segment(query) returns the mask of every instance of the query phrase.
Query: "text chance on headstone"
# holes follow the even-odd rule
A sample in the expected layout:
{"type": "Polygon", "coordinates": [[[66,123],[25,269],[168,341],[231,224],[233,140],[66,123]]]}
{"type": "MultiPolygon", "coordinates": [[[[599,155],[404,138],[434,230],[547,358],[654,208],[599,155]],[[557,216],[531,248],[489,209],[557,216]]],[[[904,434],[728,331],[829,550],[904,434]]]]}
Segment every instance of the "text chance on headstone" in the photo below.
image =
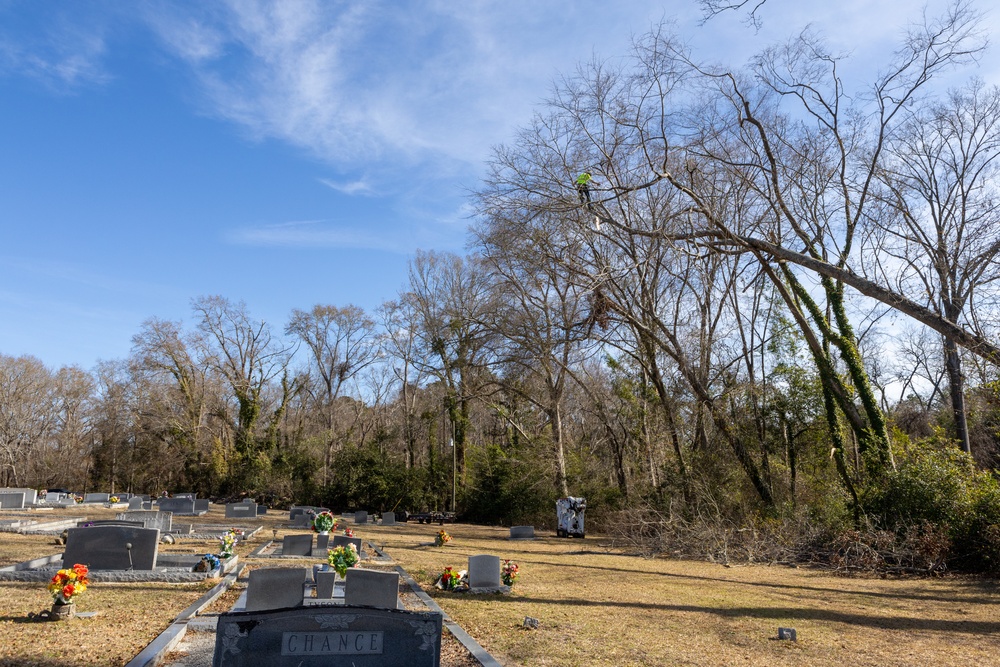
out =
{"type": "Polygon", "coordinates": [[[345,606],[319,608],[309,607],[262,612],[236,612],[219,615],[213,667],[316,667],[330,665],[349,665],[356,667],[437,667],[440,663],[441,614],[434,612],[417,612],[345,606]]]}

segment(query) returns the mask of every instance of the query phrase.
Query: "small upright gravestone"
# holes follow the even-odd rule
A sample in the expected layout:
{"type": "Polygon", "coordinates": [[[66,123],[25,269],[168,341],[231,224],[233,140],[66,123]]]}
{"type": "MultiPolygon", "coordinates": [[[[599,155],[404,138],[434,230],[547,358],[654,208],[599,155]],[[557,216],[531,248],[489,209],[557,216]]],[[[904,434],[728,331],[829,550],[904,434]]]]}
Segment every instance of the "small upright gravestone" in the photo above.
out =
{"type": "Polygon", "coordinates": [[[509,539],[531,539],[535,537],[533,526],[527,525],[529,526],[514,526],[510,527],[509,539]]]}
{"type": "Polygon", "coordinates": [[[284,535],[282,545],[282,556],[311,556],[313,539],[311,534],[302,535],[302,534],[284,535]]]}
{"type": "Polygon", "coordinates": [[[63,567],[69,567],[78,563],[86,565],[92,570],[151,570],[155,569],[159,536],[159,530],[136,527],[112,525],[72,528],[67,531],[67,539],[63,559],[63,567]]]}
{"type": "Polygon", "coordinates": [[[306,607],[259,612],[233,612],[221,614],[218,619],[213,667],[311,667],[323,665],[341,665],[355,667],[438,667],[440,663],[440,644],[443,616],[437,612],[417,612],[334,605],[320,608],[306,607]]]}
{"type": "Polygon", "coordinates": [[[246,602],[246,611],[256,611],[301,606],[304,599],[304,586],[307,575],[307,568],[264,568],[251,570],[248,583],[246,602]]]}
{"type": "Polygon", "coordinates": [[[314,575],[316,586],[316,597],[319,599],[331,599],[333,597],[337,575],[336,570],[331,570],[316,571],[314,575]]]}
{"type": "Polygon", "coordinates": [[[109,502],[110,498],[110,494],[104,493],[89,493],[84,495],[83,502],[86,503],[105,503],[109,502]]]}
{"type": "Polygon", "coordinates": [[[500,560],[498,556],[490,555],[477,555],[469,557],[468,576],[469,574],[469,586],[470,590],[479,589],[497,589],[501,587],[500,572],[500,560]]]}
{"type": "Polygon", "coordinates": [[[312,516],[308,514],[297,514],[295,518],[292,521],[292,528],[306,528],[310,526],[312,521],[312,516]]]}
{"type": "Polygon", "coordinates": [[[128,510],[142,510],[144,501],[141,497],[133,497],[128,500],[128,510]]]}
{"type": "Polygon", "coordinates": [[[116,519],[128,521],[142,521],[144,528],[156,528],[162,533],[168,533],[173,529],[172,524],[172,512],[145,510],[131,510],[116,514],[116,519]]]}
{"type": "Polygon", "coordinates": [[[176,498],[161,498],[157,503],[160,511],[166,511],[171,512],[176,515],[184,515],[189,516],[195,514],[194,500],[189,498],[174,497],[176,498]]]}
{"type": "Polygon", "coordinates": [[[193,512],[199,515],[204,514],[209,512],[210,506],[210,501],[207,499],[195,499],[194,501],[193,512]]]}
{"type": "Polygon", "coordinates": [[[0,509],[23,509],[25,506],[25,492],[9,490],[4,490],[4,492],[0,492],[0,509]]]}
{"type": "Polygon", "coordinates": [[[316,537],[316,543],[311,554],[314,556],[326,557],[327,551],[329,547],[330,539],[330,534],[318,534],[316,537]]]}
{"type": "Polygon", "coordinates": [[[387,572],[354,568],[348,568],[345,579],[345,604],[355,606],[368,606],[385,609],[396,609],[398,605],[399,574],[395,572],[387,572]]]}
{"type": "Polygon", "coordinates": [[[257,505],[254,503],[237,503],[235,504],[227,504],[225,507],[225,518],[255,518],[257,515],[257,505]]]}
{"type": "Polygon", "coordinates": [[[355,524],[367,524],[368,519],[368,515],[367,511],[356,511],[354,519],[355,524]]]}
{"type": "Polygon", "coordinates": [[[360,556],[362,553],[362,542],[361,538],[355,538],[337,535],[332,538],[332,547],[335,548],[341,546],[346,546],[353,543],[360,556]]]}
{"type": "Polygon", "coordinates": [[[382,526],[396,526],[395,516],[395,512],[382,512],[382,526]]]}

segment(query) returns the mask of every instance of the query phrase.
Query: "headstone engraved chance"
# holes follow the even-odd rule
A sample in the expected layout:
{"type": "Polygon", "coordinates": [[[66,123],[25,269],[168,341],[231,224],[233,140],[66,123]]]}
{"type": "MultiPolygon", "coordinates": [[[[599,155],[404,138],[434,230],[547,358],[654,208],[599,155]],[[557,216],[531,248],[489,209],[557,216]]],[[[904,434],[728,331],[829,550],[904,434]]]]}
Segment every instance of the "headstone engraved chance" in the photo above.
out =
{"type": "Polygon", "coordinates": [[[312,556],[312,548],[313,538],[311,534],[294,534],[292,535],[284,535],[282,543],[282,556],[312,556]]]}
{"type": "Polygon", "coordinates": [[[142,521],[144,528],[156,528],[162,533],[166,533],[172,530],[172,512],[145,510],[135,510],[123,512],[116,514],[116,519],[127,521],[142,521]]]}
{"type": "Polygon", "coordinates": [[[190,516],[195,514],[194,503],[194,499],[186,498],[174,497],[176,498],[161,498],[157,503],[160,511],[171,512],[176,515],[183,515],[190,516]]]}
{"type": "Polygon", "coordinates": [[[151,570],[155,569],[159,536],[159,530],[129,526],[91,526],[93,527],[70,528],[67,532],[67,539],[63,559],[63,566],[68,567],[78,563],[85,564],[92,570],[151,570]]]}
{"type": "Polygon", "coordinates": [[[257,516],[257,504],[237,503],[235,504],[227,504],[225,507],[225,518],[253,518],[257,516]]]}
{"type": "Polygon", "coordinates": [[[88,493],[84,495],[83,503],[105,503],[109,502],[110,494],[104,493],[88,493]]]}
{"type": "Polygon", "coordinates": [[[302,606],[304,598],[304,587],[307,575],[307,568],[264,568],[251,570],[248,583],[246,602],[246,611],[257,611],[302,606]]]}
{"type": "Polygon", "coordinates": [[[386,609],[397,609],[398,601],[399,573],[393,572],[348,568],[345,579],[345,601],[347,605],[376,607],[386,609]]]}
{"type": "Polygon", "coordinates": [[[355,524],[367,524],[368,519],[368,515],[367,511],[356,511],[355,513],[354,520],[355,524]]]}
{"type": "Polygon", "coordinates": [[[12,491],[0,493],[0,509],[23,509],[25,506],[25,494],[22,492],[15,492],[12,491]]]}
{"type": "Polygon", "coordinates": [[[213,667],[315,667],[337,665],[357,667],[439,667],[442,615],[437,612],[417,612],[345,606],[326,606],[321,608],[307,607],[260,612],[233,612],[221,614],[218,619],[213,667]]]}
{"type": "Polygon", "coordinates": [[[498,556],[490,555],[477,555],[469,557],[469,565],[468,569],[469,577],[469,589],[484,588],[497,588],[501,586],[500,575],[500,560],[498,556]]]}
{"type": "Polygon", "coordinates": [[[382,512],[382,526],[396,526],[395,516],[394,512],[382,512]]]}
{"type": "Polygon", "coordinates": [[[534,538],[534,527],[529,525],[530,526],[514,526],[510,527],[510,532],[509,539],[527,539],[534,538]]]}

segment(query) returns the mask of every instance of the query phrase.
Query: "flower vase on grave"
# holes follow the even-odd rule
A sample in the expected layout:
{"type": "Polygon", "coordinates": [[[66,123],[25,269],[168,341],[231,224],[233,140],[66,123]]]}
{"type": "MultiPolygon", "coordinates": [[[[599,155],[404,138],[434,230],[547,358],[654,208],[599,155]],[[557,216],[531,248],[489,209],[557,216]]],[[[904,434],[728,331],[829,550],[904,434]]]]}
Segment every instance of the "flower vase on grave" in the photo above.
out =
{"type": "Polygon", "coordinates": [[[72,602],[60,604],[59,602],[54,602],[50,612],[50,619],[55,621],[64,620],[69,620],[75,616],[75,603],[72,602]]]}

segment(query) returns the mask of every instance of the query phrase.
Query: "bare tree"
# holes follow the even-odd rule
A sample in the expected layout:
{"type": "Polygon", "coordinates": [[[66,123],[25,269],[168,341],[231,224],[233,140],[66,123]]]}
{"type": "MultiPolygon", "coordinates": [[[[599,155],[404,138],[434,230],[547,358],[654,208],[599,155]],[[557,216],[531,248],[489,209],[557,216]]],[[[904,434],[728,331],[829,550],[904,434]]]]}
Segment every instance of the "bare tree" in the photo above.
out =
{"type": "MultiPolygon", "coordinates": [[[[273,437],[287,404],[291,389],[287,374],[291,348],[274,338],[268,323],[251,319],[244,302],[234,303],[220,296],[206,296],[193,301],[193,308],[199,320],[198,327],[205,334],[207,345],[205,362],[225,380],[236,402],[236,413],[233,425],[236,459],[232,462],[230,473],[236,484],[253,486],[262,482],[262,475],[270,469],[270,451],[275,445],[273,437]],[[279,396],[269,404],[271,383],[280,376],[282,380],[279,396]],[[272,406],[272,413],[266,416],[266,436],[258,433],[263,411],[272,406]]],[[[253,491],[250,487],[240,491],[253,491]]]]}
{"type": "MultiPolygon", "coordinates": [[[[976,307],[975,297],[993,286],[1000,278],[1000,163],[1000,89],[987,87],[980,81],[974,81],[962,89],[953,91],[944,102],[908,110],[906,122],[891,138],[888,154],[879,175],[885,187],[884,201],[896,215],[874,215],[869,249],[863,256],[874,260],[863,264],[868,274],[898,292],[922,296],[921,303],[945,319],[975,329],[976,324],[968,315],[976,307]]],[[[962,363],[957,341],[944,336],[944,365],[947,373],[955,436],[964,451],[971,453],[965,405],[962,363]]]]}
{"type": "Polygon", "coordinates": [[[333,454],[339,439],[336,418],[337,402],[345,386],[377,359],[379,351],[378,341],[375,335],[376,323],[359,307],[351,305],[342,308],[329,305],[316,305],[310,312],[294,309],[285,331],[303,343],[310,354],[310,367],[319,380],[319,395],[313,397],[316,405],[322,415],[326,432],[326,443],[322,483],[327,484],[333,454]]]}

